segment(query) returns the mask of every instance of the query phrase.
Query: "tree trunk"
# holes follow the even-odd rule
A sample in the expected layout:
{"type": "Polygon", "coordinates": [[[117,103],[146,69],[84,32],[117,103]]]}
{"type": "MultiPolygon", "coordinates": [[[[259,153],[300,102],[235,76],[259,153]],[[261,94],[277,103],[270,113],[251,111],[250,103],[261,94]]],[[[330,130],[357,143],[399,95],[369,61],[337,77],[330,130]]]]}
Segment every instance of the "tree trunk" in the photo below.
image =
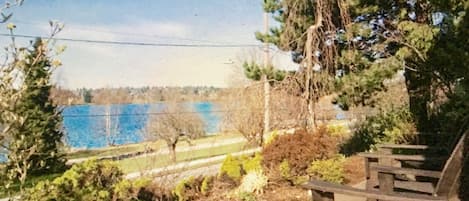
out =
{"type": "Polygon", "coordinates": [[[429,102],[431,97],[430,95],[431,91],[430,90],[431,82],[430,78],[423,73],[413,71],[406,69],[405,73],[406,85],[409,97],[409,110],[415,117],[418,131],[431,131],[432,127],[429,121],[429,118],[427,105],[429,102]]]}
{"type": "Polygon", "coordinates": [[[313,63],[313,57],[312,52],[313,54],[312,43],[312,37],[314,25],[313,27],[308,28],[307,32],[306,51],[307,62],[305,86],[306,91],[307,111],[308,115],[307,116],[306,124],[306,128],[308,131],[312,131],[315,127],[314,108],[314,95],[313,93],[314,91],[312,87],[313,77],[312,67],[313,63]]]}
{"type": "Polygon", "coordinates": [[[174,144],[168,144],[168,147],[170,160],[172,163],[176,163],[176,143],[172,143],[174,144]]]}

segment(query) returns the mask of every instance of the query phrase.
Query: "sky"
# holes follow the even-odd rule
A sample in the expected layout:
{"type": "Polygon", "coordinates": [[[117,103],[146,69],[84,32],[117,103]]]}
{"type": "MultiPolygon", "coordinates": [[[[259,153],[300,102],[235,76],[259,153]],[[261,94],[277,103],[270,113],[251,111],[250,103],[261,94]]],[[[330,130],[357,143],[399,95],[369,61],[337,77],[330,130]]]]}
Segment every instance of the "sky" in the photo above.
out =
{"type": "MultiPolygon", "coordinates": [[[[19,34],[46,36],[49,32],[48,20],[56,20],[65,24],[64,30],[58,34],[56,38],[155,43],[190,44],[261,44],[254,38],[254,32],[263,30],[262,0],[94,0],[26,0],[22,6],[11,10],[14,14],[11,20],[17,27],[14,33],[19,34]]],[[[233,74],[233,68],[239,67],[242,61],[253,55],[262,59],[259,47],[222,47],[224,48],[130,46],[63,41],[57,41],[58,44],[67,46],[67,50],[58,57],[64,64],[55,71],[54,82],[61,87],[72,89],[79,88],[162,86],[205,86],[226,87],[233,74]]],[[[291,70],[298,67],[291,62],[289,53],[278,51],[271,52],[272,61],[278,68],[291,70]]],[[[9,42],[8,38],[1,36],[0,43],[5,47],[9,42]]],[[[24,45],[32,39],[19,39],[24,45]]],[[[4,27],[0,33],[8,33],[4,27]]]]}

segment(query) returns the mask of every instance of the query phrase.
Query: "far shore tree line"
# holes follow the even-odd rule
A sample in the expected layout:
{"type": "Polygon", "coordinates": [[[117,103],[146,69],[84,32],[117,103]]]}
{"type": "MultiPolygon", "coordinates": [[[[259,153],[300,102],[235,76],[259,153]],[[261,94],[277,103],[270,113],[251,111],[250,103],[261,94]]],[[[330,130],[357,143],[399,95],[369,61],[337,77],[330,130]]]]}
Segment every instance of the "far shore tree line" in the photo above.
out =
{"type": "Polygon", "coordinates": [[[51,91],[51,98],[56,104],[61,105],[92,104],[117,104],[140,103],[150,103],[172,101],[184,102],[191,101],[218,101],[223,95],[223,89],[215,87],[205,86],[168,87],[126,87],[110,88],[112,87],[93,89],[84,88],[76,89],[66,89],[59,86],[54,86],[51,91]]]}

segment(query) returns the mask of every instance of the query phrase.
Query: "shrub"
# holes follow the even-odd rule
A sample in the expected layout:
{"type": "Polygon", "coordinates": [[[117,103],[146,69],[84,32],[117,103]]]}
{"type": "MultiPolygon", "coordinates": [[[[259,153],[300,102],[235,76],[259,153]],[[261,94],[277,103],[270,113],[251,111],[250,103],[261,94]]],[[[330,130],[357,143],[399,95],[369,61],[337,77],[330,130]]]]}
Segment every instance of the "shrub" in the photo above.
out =
{"type": "Polygon", "coordinates": [[[319,127],[317,131],[313,133],[308,133],[304,131],[297,131],[291,135],[281,135],[263,149],[262,154],[263,158],[262,163],[265,169],[269,171],[274,170],[278,170],[279,165],[286,160],[288,161],[291,171],[292,176],[306,175],[306,170],[312,161],[319,159],[325,159],[329,158],[337,153],[337,138],[328,134],[327,129],[325,126],[319,127]]]}
{"type": "Polygon", "coordinates": [[[264,188],[267,184],[268,178],[267,178],[262,171],[252,171],[248,173],[243,177],[241,184],[238,188],[239,193],[240,192],[245,192],[259,194],[263,193],[264,188]]]}
{"type": "Polygon", "coordinates": [[[278,131],[273,131],[267,138],[264,143],[264,146],[268,145],[278,137],[279,135],[278,131]]]}
{"type": "Polygon", "coordinates": [[[138,194],[140,194],[140,191],[144,190],[146,186],[148,186],[149,185],[151,181],[146,179],[140,179],[132,182],[128,180],[123,180],[118,183],[114,186],[114,197],[117,199],[121,199],[136,198],[140,200],[142,199],[138,198],[138,194]]]}
{"type": "Polygon", "coordinates": [[[133,183],[122,179],[123,174],[121,170],[111,162],[104,161],[99,163],[94,160],[90,160],[83,163],[74,165],[71,169],[67,171],[61,176],[55,179],[51,182],[47,181],[40,182],[35,186],[27,191],[21,198],[23,200],[39,201],[44,200],[131,200],[136,198],[139,190],[135,187],[139,188],[146,183],[139,180],[133,183]]]}
{"type": "Polygon", "coordinates": [[[173,191],[173,195],[174,194],[178,201],[182,201],[195,200],[199,198],[203,195],[202,190],[203,183],[205,179],[201,177],[195,177],[191,176],[191,177],[181,180],[176,186],[173,191]]]}
{"type": "Polygon", "coordinates": [[[241,178],[242,165],[240,160],[237,159],[239,158],[234,157],[229,154],[225,159],[222,164],[219,175],[222,176],[226,175],[227,176],[231,179],[235,181],[239,181],[241,178]]]}
{"type": "Polygon", "coordinates": [[[280,162],[279,169],[279,171],[282,178],[286,180],[291,180],[292,176],[291,175],[291,170],[290,166],[288,162],[288,160],[284,160],[281,164],[280,162]]]}
{"type": "Polygon", "coordinates": [[[344,180],[344,167],[345,157],[344,157],[340,155],[338,156],[330,159],[313,161],[308,169],[308,173],[312,176],[325,181],[342,184],[344,180]]]}
{"type": "Polygon", "coordinates": [[[235,196],[241,201],[255,201],[257,200],[255,195],[253,193],[245,192],[240,192],[235,196]]]}
{"type": "Polygon", "coordinates": [[[252,171],[262,171],[262,156],[259,154],[261,153],[257,153],[252,157],[246,156],[242,157],[242,167],[244,171],[244,172],[248,173],[252,171]]]}
{"type": "Polygon", "coordinates": [[[201,185],[200,190],[203,195],[208,195],[209,191],[211,188],[211,184],[213,181],[212,182],[213,178],[214,177],[209,176],[205,176],[203,180],[201,185]]]}
{"type": "Polygon", "coordinates": [[[177,200],[177,199],[172,192],[172,191],[166,188],[154,183],[150,183],[150,184],[140,189],[138,193],[138,197],[137,197],[139,201],[152,201],[156,200],[161,201],[172,201],[177,200]]]}
{"type": "Polygon", "coordinates": [[[355,126],[354,132],[353,136],[344,143],[341,148],[341,153],[348,155],[351,155],[357,152],[368,151],[375,148],[375,144],[388,143],[411,143],[413,140],[414,134],[416,130],[411,113],[406,109],[403,108],[399,109],[392,109],[388,112],[381,112],[375,116],[369,117],[364,121],[355,126]]]}
{"type": "Polygon", "coordinates": [[[328,134],[329,132],[332,136],[341,137],[342,137],[349,132],[348,128],[342,125],[337,125],[331,124],[333,125],[328,125],[327,128],[328,134]]]}
{"type": "MultiPolygon", "coordinates": [[[[189,194],[188,191],[192,190],[197,187],[195,184],[195,179],[193,176],[189,177],[189,178],[181,180],[174,188],[173,193],[177,198],[178,201],[186,201],[190,198],[188,194],[189,194]]],[[[197,190],[196,188],[195,190],[197,190]]]]}
{"type": "Polygon", "coordinates": [[[232,180],[236,182],[239,182],[242,176],[247,173],[253,171],[262,171],[262,156],[258,153],[256,153],[253,157],[248,155],[238,156],[240,157],[234,157],[230,155],[227,156],[223,162],[221,168],[219,175],[220,176],[226,176],[230,178],[232,180]]]}

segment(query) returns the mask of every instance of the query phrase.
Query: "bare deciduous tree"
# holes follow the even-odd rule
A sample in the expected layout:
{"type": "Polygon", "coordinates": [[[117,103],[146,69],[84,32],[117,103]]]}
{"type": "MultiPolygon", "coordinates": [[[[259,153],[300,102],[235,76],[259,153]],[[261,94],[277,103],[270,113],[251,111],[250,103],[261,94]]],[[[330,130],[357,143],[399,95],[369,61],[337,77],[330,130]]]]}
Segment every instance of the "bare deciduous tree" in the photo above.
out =
{"type": "Polygon", "coordinates": [[[250,86],[239,88],[232,88],[230,93],[228,93],[223,102],[226,111],[223,121],[223,126],[225,130],[233,130],[242,134],[249,142],[254,143],[260,146],[263,144],[264,121],[263,110],[264,101],[262,83],[260,82],[252,82],[256,84],[250,86]]]}
{"type": "Polygon", "coordinates": [[[192,111],[185,105],[179,104],[172,102],[168,102],[160,113],[163,113],[157,115],[151,116],[148,122],[147,127],[147,134],[158,139],[164,140],[168,147],[170,153],[170,157],[172,162],[176,162],[176,146],[178,142],[182,140],[187,140],[190,144],[189,140],[197,138],[203,136],[205,133],[204,127],[204,123],[200,115],[192,111]]]}

